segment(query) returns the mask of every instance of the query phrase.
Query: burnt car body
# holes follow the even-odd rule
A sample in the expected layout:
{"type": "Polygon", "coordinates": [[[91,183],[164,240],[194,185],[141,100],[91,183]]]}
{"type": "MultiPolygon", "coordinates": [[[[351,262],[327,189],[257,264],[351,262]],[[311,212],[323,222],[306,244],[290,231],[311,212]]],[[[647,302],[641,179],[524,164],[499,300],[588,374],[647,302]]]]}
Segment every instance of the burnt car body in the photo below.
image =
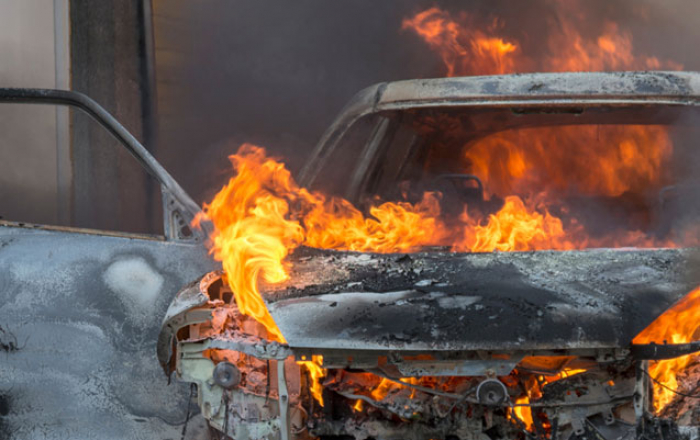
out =
{"type": "MultiPolygon", "coordinates": [[[[632,345],[632,338],[700,283],[697,249],[600,249],[498,253],[456,253],[440,248],[406,254],[375,254],[299,248],[289,257],[291,272],[288,282],[260,287],[269,310],[286,340],[286,345],[256,337],[255,325],[239,315],[220,273],[213,272],[179,292],[166,315],[158,345],[158,356],[166,374],[197,385],[199,406],[217,435],[238,439],[480,439],[542,438],[573,439],[697,438],[697,430],[652,416],[651,383],[646,371],[648,360],[671,358],[699,350],[698,343],[675,345],[632,345]],[[329,380],[324,381],[322,409],[309,392],[313,378],[293,360],[308,362],[320,355],[329,380]],[[360,392],[365,373],[400,385],[396,391],[376,398],[360,392]],[[556,382],[542,383],[542,394],[526,403],[516,401],[526,381],[542,382],[545,376],[559,375],[556,382]],[[518,407],[546,414],[547,427],[536,421],[528,430],[517,414],[518,407]],[[422,377],[434,378],[434,387],[410,381],[422,377]],[[584,371],[569,377],[567,371],[584,371]]],[[[634,72],[537,74],[402,81],[375,85],[357,94],[324,135],[299,178],[299,183],[343,196],[361,205],[368,196],[391,194],[424,139],[404,128],[439,121],[431,133],[440,132],[440,114],[457,115],[474,137],[513,127],[574,124],[677,123],[696,113],[700,99],[700,75],[694,73],[634,72]],[[364,136],[352,132],[364,124],[364,136]]],[[[656,228],[664,229],[663,209],[657,206],[656,228]]],[[[482,187],[477,184],[468,196],[479,198],[482,187]]]]}

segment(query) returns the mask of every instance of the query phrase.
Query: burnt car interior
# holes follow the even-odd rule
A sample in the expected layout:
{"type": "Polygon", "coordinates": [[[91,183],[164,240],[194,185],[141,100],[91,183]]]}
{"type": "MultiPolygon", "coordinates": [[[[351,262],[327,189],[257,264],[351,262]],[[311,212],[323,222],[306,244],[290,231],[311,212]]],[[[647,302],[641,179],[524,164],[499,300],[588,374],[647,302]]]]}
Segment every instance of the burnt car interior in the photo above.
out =
{"type": "MultiPolygon", "coordinates": [[[[513,194],[523,195],[529,192],[549,192],[562,200],[550,206],[556,213],[578,219],[592,235],[625,228],[644,230],[661,238],[671,233],[673,224],[698,217],[698,208],[691,203],[683,203],[684,195],[693,194],[699,187],[694,156],[698,111],[694,106],[644,105],[604,107],[543,107],[479,109],[445,107],[384,112],[367,116],[357,121],[332,152],[329,162],[350,164],[344,169],[321,168],[317,178],[322,189],[360,203],[379,197],[383,200],[417,202],[426,190],[441,193],[441,206],[447,215],[459,216],[463,205],[486,216],[499,210],[506,195],[513,194]],[[538,147],[542,140],[538,134],[545,131],[549,138],[542,148],[564,151],[569,160],[559,165],[567,168],[568,177],[585,174],[602,179],[586,160],[586,149],[595,148],[581,132],[595,132],[594,140],[602,145],[620,130],[642,128],[668,133],[675,150],[658,181],[616,194],[586,194],[544,179],[519,189],[514,183],[485,193],[484,177],[470,162],[468,150],[488,148],[490,139],[492,148],[497,149],[505,144],[516,144],[523,149],[538,147]],[[366,145],[365,149],[358,155],[358,145],[366,145]]],[[[503,166],[496,156],[490,165],[503,166]]],[[[497,174],[499,170],[490,169],[491,174],[497,174]]],[[[552,150],[552,156],[562,155],[552,150]]]]}

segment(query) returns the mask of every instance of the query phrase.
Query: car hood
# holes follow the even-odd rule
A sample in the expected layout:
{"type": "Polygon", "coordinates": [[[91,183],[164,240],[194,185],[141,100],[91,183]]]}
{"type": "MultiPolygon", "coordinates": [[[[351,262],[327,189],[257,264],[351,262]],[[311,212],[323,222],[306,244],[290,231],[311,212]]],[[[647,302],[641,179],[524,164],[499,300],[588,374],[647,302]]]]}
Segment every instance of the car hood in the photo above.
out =
{"type": "Polygon", "coordinates": [[[275,321],[292,348],[361,350],[515,350],[586,349],[628,347],[634,337],[657,317],[700,283],[700,272],[691,269],[699,262],[697,249],[604,249],[499,253],[454,253],[441,251],[404,254],[371,254],[301,248],[289,257],[290,277],[286,283],[260,286],[275,321]]]}

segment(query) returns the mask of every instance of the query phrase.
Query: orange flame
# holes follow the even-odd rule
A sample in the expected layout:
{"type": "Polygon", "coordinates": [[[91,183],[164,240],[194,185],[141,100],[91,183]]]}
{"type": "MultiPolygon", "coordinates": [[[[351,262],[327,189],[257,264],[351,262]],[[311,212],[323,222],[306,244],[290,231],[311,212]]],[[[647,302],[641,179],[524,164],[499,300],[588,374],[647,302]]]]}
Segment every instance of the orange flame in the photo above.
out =
{"type": "Polygon", "coordinates": [[[572,21],[571,17],[582,17],[578,11],[568,11],[576,8],[576,2],[553,2],[556,24],[548,27],[547,32],[549,36],[545,47],[539,45],[537,57],[527,56],[520,50],[521,44],[511,37],[506,38],[498,34],[506,27],[500,19],[492,19],[490,25],[478,27],[474,15],[462,13],[455,17],[447,11],[434,7],[403,20],[402,28],[414,31],[419,36],[439,55],[446,68],[446,76],[500,74],[533,71],[565,72],[571,71],[637,70],[660,69],[681,70],[683,65],[669,60],[661,60],[656,57],[634,54],[631,34],[621,30],[615,22],[606,22],[599,36],[585,39],[577,28],[584,25],[572,21]]]}
{"type": "Polygon", "coordinates": [[[357,412],[362,412],[363,408],[363,401],[359,399],[357,399],[353,407],[353,410],[357,412]]]}
{"type": "MultiPolygon", "coordinates": [[[[666,128],[654,126],[579,126],[503,131],[466,144],[463,155],[468,171],[481,176],[488,196],[497,195],[506,199],[502,209],[484,219],[472,217],[465,211],[457,225],[447,230],[440,217],[439,196],[427,192],[419,203],[376,203],[364,214],[346,200],[328,197],[299,187],[281,162],[267,157],[263,149],[246,143],[230,158],[236,173],[208,205],[197,220],[210,219],[216,230],[210,238],[213,256],[222,262],[240,311],[264,324],[270,338],[284,343],[284,338],[267,309],[257,286],[261,276],[268,283],[282,282],[289,276],[284,261],[290,251],[302,245],[343,250],[383,252],[406,252],[428,245],[450,245],[455,250],[468,250],[477,252],[584,248],[592,242],[576,221],[565,224],[549,211],[546,198],[562,194],[618,196],[626,192],[643,193],[656,190],[666,183],[663,172],[673,150],[666,128]]],[[[499,35],[506,23],[494,19],[483,30],[473,26],[474,18],[464,13],[456,17],[438,8],[431,8],[403,21],[403,29],[413,30],[438,53],[446,68],[447,76],[474,74],[499,74],[533,70],[552,71],[661,68],[682,68],[677,63],[634,54],[631,35],[609,22],[602,33],[593,39],[583,38],[568,18],[561,14],[544,53],[536,59],[525,55],[518,40],[499,35]]],[[[325,375],[320,356],[300,363],[310,372],[312,396],[323,405],[321,380],[325,375]]],[[[635,231],[615,239],[615,245],[653,245],[654,241],[635,231]]],[[[384,396],[392,389],[403,385],[382,379],[372,391],[372,396],[384,396]]],[[[531,426],[533,417],[528,407],[514,407],[515,414],[531,426]]],[[[680,364],[658,363],[653,367],[657,378],[664,374],[661,365],[668,365],[667,371],[677,371],[680,364]]],[[[516,400],[517,404],[529,402],[529,395],[516,400]]]]}
{"type": "Polygon", "coordinates": [[[316,193],[313,207],[303,218],[306,234],[304,245],[318,248],[382,252],[403,252],[433,242],[438,227],[436,219],[440,211],[438,201],[432,193],[426,193],[422,201],[414,206],[408,203],[386,203],[368,208],[371,217],[366,217],[348,201],[335,198],[326,201],[322,195],[316,193]]]}
{"type": "MultiPolygon", "coordinates": [[[[675,344],[688,343],[698,339],[700,327],[700,286],[689,293],[673,306],[650,324],[647,328],[634,338],[633,343],[638,344],[662,343],[675,344]]],[[[659,361],[651,363],[649,370],[649,375],[665,386],[654,383],[654,406],[657,411],[661,410],[672,401],[675,395],[667,387],[674,390],[678,388],[677,375],[699,356],[692,354],[672,359],[659,361]]]]}
{"type": "Polygon", "coordinates": [[[294,189],[290,174],[281,163],[267,159],[261,149],[245,144],[238,155],[229,156],[237,173],[204,209],[202,217],[212,221],[215,230],[211,238],[214,257],[222,262],[228,284],[234,294],[236,303],[241,313],[252,317],[265,326],[271,339],[284,342],[284,338],[271,317],[259,292],[257,283],[260,276],[270,283],[285,281],[287,274],[282,262],[290,250],[303,241],[302,227],[296,222],[288,219],[289,207],[287,202],[275,192],[292,193],[294,189]]]}
{"type": "Polygon", "coordinates": [[[465,155],[471,173],[478,175],[491,192],[503,196],[515,193],[538,193],[544,190],[566,194],[617,196],[627,192],[644,193],[651,189],[660,189],[668,180],[663,173],[671,158],[673,146],[666,127],[633,125],[615,126],[585,126],[544,127],[507,130],[483,137],[465,146],[465,155]]]}
{"type": "Polygon", "coordinates": [[[403,377],[397,380],[394,380],[373,375],[374,374],[368,374],[364,377],[373,385],[369,386],[369,394],[374,400],[379,401],[383,400],[387,395],[398,390],[410,388],[411,391],[410,398],[415,397],[416,389],[407,385],[422,385],[430,387],[433,380],[431,377],[403,377]]]}
{"type": "Polygon", "coordinates": [[[310,390],[313,397],[321,406],[324,406],[323,393],[323,388],[321,381],[326,375],[327,371],[322,367],[323,363],[323,357],[319,355],[312,356],[312,361],[298,361],[297,363],[305,367],[309,373],[311,381],[310,390]]]}
{"type": "Polygon", "coordinates": [[[435,220],[440,211],[437,200],[430,192],[416,205],[405,203],[383,203],[370,209],[371,217],[366,217],[347,201],[326,196],[299,187],[283,164],[266,156],[264,149],[244,143],[238,153],[229,157],[236,173],[209,204],[205,204],[204,213],[196,221],[211,220],[215,228],[210,245],[215,258],[223,263],[227,281],[234,293],[236,303],[243,314],[253,317],[265,326],[271,339],[284,342],[282,335],[268,311],[258,289],[259,276],[269,283],[283,282],[288,276],[283,261],[290,251],[301,245],[356,251],[393,252],[405,251],[434,241],[434,235],[439,229],[435,220]]]}
{"type": "Polygon", "coordinates": [[[525,206],[524,202],[518,196],[508,196],[502,208],[495,214],[490,215],[487,224],[483,226],[478,224],[472,228],[465,228],[465,238],[464,242],[456,244],[455,248],[465,248],[475,252],[508,251],[524,251],[542,249],[571,249],[575,248],[574,244],[566,241],[566,237],[561,220],[553,216],[544,207],[544,215],[525,206]]]}
{"type": "Polygon", "coordinates": [[[654,56],[637,55],[633,54],[633,43],[631,34],[620,30],[618,25],[613,22],[606,22],[602,33],[596,38],[587,40],[582,37],[572,22],[559,13],[560,28],[549,39],[548,46],[550,51],[543,61],[543,70],[556,72],[575,71],[636,70],[657,70],[661,68],[673,70],[680,70],[684,67],[678,63],[668,60],[660,60],[654,56]]]}
{"type": "MultiPolygon", "coordinates": [[[[631,232],[617,239],[594,242],[576,224],[565,230],[561,220],[546,210],[547,203],[526,202],[513,194],[527,195],[529,199],[546,191],[553,196],[572,194],[595,196],[619,196],[627,192],[642,194],[658,190],[669,182],[664,173],[672,157],[673,146],[665,126],[586,126],[542,127],[503,131],[479,138],[464,147],[467,172],[479,176],[489,194],[506,197],[506,204],[500,212],[489,217],[487,226],[473,225],[465,230],[464,240],[454,243],[455,250],[494,251],[583,248],[592,245],[668,245],[673,243],[653,241],[640,233],[631,232]]],[[[620,30],[616,23],[607,23],[598,38],[586,39],[577,30],[570,18],[579,15],[566,13],[569,3],[554,2],[558,25],[548,28],[549,42],[544,52],[535,59],[522,53],[518,41],[498,35],[506,24],[496,19],[482,31],[475,26],[475,17],[463,13],[455,16],[435,6],[403,21],[403,29],[413,30],[441,57],[446,69],[446,76],[513,73],[531,70],[558,71],[614,70],[656,68],[681,69],[682,65],[652,57],[634,55],[631,35],[620,30]],[[479,47],[491,48],[491,51],[475,50],[479,47]]]]}
{"type": "Polygon", "coordinates": [[[475,27],[463,26],[451,17],[450,14],[436,7],[433,7],[416,15],[412,18],[403,20],[402,29],[412,29],[428,43],[430,47],[438,52],[447,68],[447,76],[454,76],[468,70],[471,74],[501,74],[513,72],[515,68],[515,61],[512,57],[518,53],[518,46],[493,34],[502,26],[497,19],[484,31],[480,30],[475,27]]]}
{"type": "Polygon", "coordinates": [[[382,378],[380,382],[370,393],[371,397],[378,401],[382,400],[392,389],[402,388],[402,385],[390,380],[386,378],[382,378]]]}
{"type": "MultiPolygon", "coordinates": [[[[534,423],[532,415],[532,409],[528,406],[513,406],[512,410],[517,418],[524,423],[527,429],[531,429],[534,423]]],[[[530,401],[528,396],[523,396],[515,400],[515,405],[528,405],[530,401]]]]}

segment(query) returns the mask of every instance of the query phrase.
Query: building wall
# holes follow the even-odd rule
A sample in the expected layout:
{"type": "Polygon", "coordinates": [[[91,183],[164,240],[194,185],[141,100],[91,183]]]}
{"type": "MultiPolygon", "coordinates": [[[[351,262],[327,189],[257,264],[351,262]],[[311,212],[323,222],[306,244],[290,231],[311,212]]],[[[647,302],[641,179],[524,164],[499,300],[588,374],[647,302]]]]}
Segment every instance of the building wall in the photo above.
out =
{"type": "MultiPolygon", "coordinates": [[[[32,106],[3,103],[0,107],[0,216],[7,220],[53,224],[66,223],[68,219],[65,200],[70,194],[70,187],[66,185],[66,173],[70,174],[69,149],[65,131],[57,129],[57,118],[65,122],[66,112],[49,106],[32,106]]],[[[67,1],[25,0],[21,1],[1,0],[0,5],[0,87],[28,87],[45,88],[66,87],[68,78],[66,21],[67,1]]]]}
{"type": "MultiPolygon", "coordinates": [[[[149,149],[154,147],[152,140],[148,138],[148,107],[153,100],[147,75],[149,59],[146,49],[147,34],[144,25],[144,4],[151,0],[70,0],[71,45],[71,75],[72,89],[90,96],[109,112],[149,149]]],[[[162,232],[160,191],[157,183],[111,135],[82,113],[74,112],[72,120],[73,208],[72,222],[75,226],[119,231],[157,233],[162,232]]]]}
{"type": "MultiPolygon", "coordinates": [[[[129,232],[162,233],[161,204],[158,185],[114,138],[85,114],[63,107],[20,104],[2,104],[0,108],[0,218],[13,221],[129,232]]],[[[148,138],[151,96],[147,69],[151,66],[145,47],[149,30],[145,27],[146,6],[150,6],[150,0],[0,0],[0,87],[18,87],[71,89],[88,95],[104,107],[149,148],[155,144],[148,138]]]]}

